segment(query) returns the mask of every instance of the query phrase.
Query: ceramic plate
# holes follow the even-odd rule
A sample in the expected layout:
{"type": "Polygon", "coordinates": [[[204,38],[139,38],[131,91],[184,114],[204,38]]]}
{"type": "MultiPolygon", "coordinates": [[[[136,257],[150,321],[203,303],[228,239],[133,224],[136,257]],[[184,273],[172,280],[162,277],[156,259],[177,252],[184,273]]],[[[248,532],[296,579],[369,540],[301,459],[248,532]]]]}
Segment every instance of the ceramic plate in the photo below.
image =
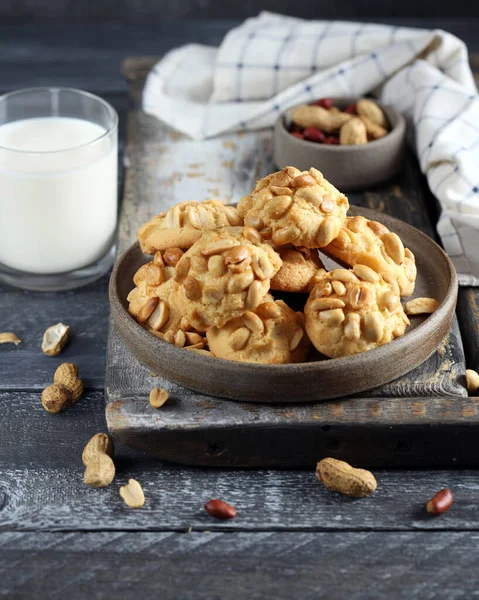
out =
{"type": "Polygon", "coordinates": [[[426,296],[435,298],[441,304],[434,314],[423,317],[413,317],[405,335],[377,349],[348,357],[285,365],[263,365],[235,362],[202,355],[178,348],[150,334],[128,314],[126,298],[133,286],[132,279],[137,269],[150,259],[142,254],[138,243],[133,244],[118,261],[111,276],[109,293],[113,321],[123,341],[137,359],[155,372],[177,383],[202,393],[235,400],[265,403],[292,402],[312,402],[350,395],[382,385],[414,369],[433,353],[450,330],[457,298],[457,279],[453,265],[441,248],[427,236],[410,225],[382,213],[352,206],[348,214],[352,215],[361,214],[370,219],[378,220],[400,236],[404,244],[415,254],[418,272],[414,295],[407,299],[426,296]]]}

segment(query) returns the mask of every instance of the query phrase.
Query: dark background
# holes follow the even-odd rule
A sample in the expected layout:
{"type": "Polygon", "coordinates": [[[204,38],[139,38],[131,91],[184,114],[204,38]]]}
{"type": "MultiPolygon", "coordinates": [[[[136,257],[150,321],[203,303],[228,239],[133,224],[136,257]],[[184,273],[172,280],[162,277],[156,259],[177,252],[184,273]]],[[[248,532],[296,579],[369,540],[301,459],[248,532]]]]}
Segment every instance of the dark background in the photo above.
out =
{"type": "Polygon", "coordinates": [[[373,18],[381,20],[402,18],[467,19],[479,17],[479,3],[473,0],[345,0],[135,0],[0,0],[0,21],[22,20],[34,20],[39,23],[51,20],[93,22],[109,20],[119,22],[140,23],[168,19],[186,18],[217,19],[240,19],[255,15],[262,9],[306,18],[325,19],[361,19],[373,18]]]}

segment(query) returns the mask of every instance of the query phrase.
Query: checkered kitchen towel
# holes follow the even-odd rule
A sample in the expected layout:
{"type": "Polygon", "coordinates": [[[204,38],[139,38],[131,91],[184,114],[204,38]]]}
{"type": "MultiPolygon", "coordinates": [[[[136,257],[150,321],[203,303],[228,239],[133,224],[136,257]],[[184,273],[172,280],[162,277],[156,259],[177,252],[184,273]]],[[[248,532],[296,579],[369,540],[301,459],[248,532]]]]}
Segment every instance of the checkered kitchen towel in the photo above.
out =
{"type": "Polygon", "coordinates": [[[443,209],[437,228],[444,246],[455,265],[461,285],[479,285],[479,96],[469,67],[467,50],[463,42],[447,32],[343,22],[309,21],[267,13],[263,13],[229,32],[219,48],[190,45],[171,51],[154,67],[147,80],[143,98],[143,109],[174,128],[198,140],[240,129],[248,130],[272,126],[280,112],[293,105],[326,96],[344,95],[359,96],[374,92],[380,100],[402,112],[408,119],[410,138],[416,149],[421,168],[443,209]]]}

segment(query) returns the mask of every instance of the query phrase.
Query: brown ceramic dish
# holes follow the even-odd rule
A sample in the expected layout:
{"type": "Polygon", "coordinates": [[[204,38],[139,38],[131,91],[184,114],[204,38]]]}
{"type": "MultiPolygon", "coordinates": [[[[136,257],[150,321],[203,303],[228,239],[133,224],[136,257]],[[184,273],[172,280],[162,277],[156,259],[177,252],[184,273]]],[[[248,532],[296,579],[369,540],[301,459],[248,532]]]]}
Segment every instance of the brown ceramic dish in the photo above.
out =
{"type": "MultiPolygon", "coordinates": [[[[400,170],[404,160],[405,132],[405,119],[401,114],[389,107],[377,102],[387,116],[391,129],[387,136],[363,145],[353,146],[320,144],[297,138],[288,131],[291,121],[290,117],[293,107],[282,114],[276,122],[274,136],[274,161],[279,170],[291,164],[301,170],[308,170],[312,166],[320,170],[329,181],[342,191],[350,191],[356,189],[364,189],[392,178],[400,170]]],[[[342,109],[355,102],[357,98],[349,97],[333,98],[334,105],[342,109]]]]}
{"type": "Polygon", "coordinates": [[[264,365],[241,363],[205,356],[176,347],[150,334],[128,314],[126,297],[131,289],[133,273],[147,260],[136,243],[118,260],[111,277],[109,293],[113,321],[123,341],[137,359],[162,376],[196,391],[224,398],[265,403],[319,401],[356,393],[385,384],[417,367],[433,353],[449,331],[454,313],[457,295],[457,278],[451,262],[439,246],[426,235],[409,225],[391,217],[366,209],[351,207],[350,214],[362,214],[368,218],[379,220],[401,237],[405,245],[413,251],[416,257],[418,272],[415,294],[411,297],[429,296],[439,300],[440,306],[435,313],[427,317],[411,317],[411,325],[404,336],[380,348],[353,356],[305,363],[281,365],[264,365]]]}

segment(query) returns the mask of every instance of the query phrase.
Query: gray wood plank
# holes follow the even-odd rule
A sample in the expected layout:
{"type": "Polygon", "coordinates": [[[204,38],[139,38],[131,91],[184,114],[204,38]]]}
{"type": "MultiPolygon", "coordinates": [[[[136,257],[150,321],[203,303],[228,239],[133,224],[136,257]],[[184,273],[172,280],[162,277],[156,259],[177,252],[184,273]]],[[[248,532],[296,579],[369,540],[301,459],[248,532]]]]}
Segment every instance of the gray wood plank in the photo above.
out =
{"type": "MultiPolygon", "coordinates": [[[[212,0],[204,0],[200,3],[190,0],[172,3],[167,0],[100,0],[94,3],[77,3],[73,0],[50,0],[47,4],[39,3],[34,0],[4,0],[0,9],[0,16],[4,19],[16,19],[46,21],[71,20],[82,20],[86,22],[115,19],[126,23],[137,22],[142,23],[166,19],[181,18],[217,19],[222,18],[245,18],[257,15],[258,11],[263,9],[308,18],[319,18],[318,14],[307,0],[297,0],[293,3],[289,0],[263,0],[260,4],[251,1],[240,3],[228,0],[219,3],[212,0]]],[[[433,17],[425,18],[426,10],[412,0],[406,0],[397,6],[385,5],[379,0],[358,0],[355,4],[333,3],[325,4],[321,11],[320,19],[367,19],[377,22],[398,22],[427,26],[455,27],[455,22],[462,20],[466,14],[470,17],[479,16],[474,6],[462,0],[454,4],[438,4],[433,17]]]]}
{"type": "MultiPolygon", "coordinates": [[[[60,85],[84,88],[97,93],[126,92],[126,86],[120,72],[120,64],[127,54],[160,55],[175,47],[185,43],[198,43],[218,45],[225,34],[237,22],[231,21],[203,21],[200,27],[196,22],[179,20],[172,22],[159,21],[136,25],[131,23],[121,24],[112,22],[83,24],[71,22],[63,23],[46,22],[39,26],[35,20],[28,22],[0,23],[0,67],[2,74],[0,85],[1,93],[17,88],[47,85],[60,85]]],[[[45,15],[46,6],[42,5],[41,10],[45,15]]]]}
{"type": "Polygon", "coordinates": [[[108,278],[106,275],[99,281],[78,290],[61,293],[43,293],[23,292],[7,286],[0,286],[0,331],[14,331],[23,342],[17,346],[9,344],[0,346],[0,390],[40,390],[52,383],[54,370],[62,362],[72,362],[78,365],[81,376],[87,388],[103,388],[109,309],[107,296],[108,278]],[[71,339],[60,355],[56,357],[45,356],[40,347],[45,329],[60,321],[72,327],[71,339]]]}
{"type": "Polygon", "coordinates": [[[258,470],[251,472],[238,470],[222,471],[168,467],[159,463],[135,460],[120,456],[117,460],[117,477],[110,487],[99,490],[88,489],[82,482],[81,450],[76,456],[62,443],[56,452],[70,454],[71,466],[50,468],[42,464],[33,464],[27,469],[4,467],[0,476],[0,492],[4,505],[0,513],[0,531],[186,531],[190,528],[196,531],[340,531],[344,530],[361,531],[456,530],[479,531],[477,477],[473,471],[407,472],[375,471],[379,489],[368,499],[357,501],[331,493],[314,479],[314,472],[258,470]],[[448,486],[455,492],[456,504],[446,515],[436,518],[426,514],[425,504],[438,490],[448,486]],[[127,484],[129,477],[140,481],[147,501],[141,510],[128,509],[119,495],[119,487],[127,484]],[[215,521],[202,509],[206,501],[219,497],[234,505],[239,516],[231,522],[215,521]]]}
{"type": "Polygon", "coordinates": [[[196,397],[175,394],[175,386],[169,385],[171,401],[158,417],[146,398],[125,398],[109,404],[107,415],[109,428],[116,440],[164,460],[191,465],[223,467],[289,468],[308,467],[320,457],[330,455],[355,464],[377,468],[393,467],[416,468],[475,467],[479,466],[479,453],[477,446],[478,398],[355,399],[302,406],[261,406],[196,397]]]}
{"type": "MultiPolygon", "coordinates": [[[[308,470],[258,470],[236,469],[222,470],[180,467],[167,464],[119,445],[116,454],[117,477],[109,488],[95,490],[83,485],[81,455],[84,445],[94,433],[106,430],[102,397],[99,392],[88,393],[71,409],[60,415],[49,415],[42,408],[39,393],[2,392],[0,396],[2,415],[0,442],[0,531],[24,530],[99,531],[186,531],[191,527],[196,531],[215,530],[258,531],[427,530],[479,530],[479,490],[476,471],[374,471],[378,481],[378,491],[364,500],[354,500],[330,492],[314,478],[315,461],[325,456],[320,451],[308,470]],[[425,511],[425,503],[435,492],[449,486],[455,494],[455,507],[439,518],[429,517],[425,511]],[[119,488],[133,476],[144,486],[146,502],[142,510],[132,510],[125,506],[119,495],[119,488]],[[222,497],[238,509],[238,516],[233,522],[214,521],[203,509],[204,502],[215,497],[222,497]]],[[[363,446],[374,443],[368,436],[359,440],[363,446]]],[[[334,427],[325,431],[334,443],[334,427]]],[[[362,467],[360,457],[354,463],[362,467]]],[[[333,447],[327,453],[336,455],[333,447]]]]}
{"type": "MultiPolygon", "coordinates": [[[[143,23],[135,23],[136,10],[132,8],[132,13],[124,23],[110,21],[113,15],[118,16],[117,1],[114,9],[108,13],[106,22],[85,24],[72,22],[74,10],[69,8],[68,16],[56,22],[61,13],[53,11],[54,16],[48,16],[47,4],[30,1],[28,21],[5,21],[4,16],[17,10],[25,2],[10,1],[0,3],[0,66],[2,74],[0,85],[0,93],[19,88],[42,85],[63,85],[84,88],[97,93],[126,92],[126,85],[120,73],[120,64],[124,57],[129,55],[146,56],[159,56],[171,49],[186,43],[198,43],[218,45],[228,30],[238,24],[239,20],[225,19],[204,19],[200,21],[188,19],[165,20],[159,3],[149,3],[152,14],[159,10],[160,18],[144,19],[143,23]],[[34,7],[41,15],[34,16],[34,7]],[[39,27],[39,19],[44,20],[39,27]]],[[[465,40],[471,53],[479,51],[478,22],[472,19],[464,20],[417,19],[409,20],[398,19],[381,19],[388,23],[435,28],[440,27],[445,28],[465,40]]],[[[366,18],[358,13],[356,17],[360,20],[366,18]]],[[[84,5],[72,2],[73,7],[84,5]]]]}
{"type": "Polygon", "coordinates": [[[204,533],[178,534],[104,532],[91,534],[65,533],[0,533],[0,577],[3,585],[0,594],[12,600],[27,598],[54,600],[73,597],[77,600],[130,599],[139,595],[145,600],[160,598],[164,600],[265,599],[287,600],[291,598],[328,600],[384,598],[411,600],[472,598],[477,596],[477,573],[475,567],[479,545],[479,535],[447,532],[413,533],[370,533],[204,533]]]}

